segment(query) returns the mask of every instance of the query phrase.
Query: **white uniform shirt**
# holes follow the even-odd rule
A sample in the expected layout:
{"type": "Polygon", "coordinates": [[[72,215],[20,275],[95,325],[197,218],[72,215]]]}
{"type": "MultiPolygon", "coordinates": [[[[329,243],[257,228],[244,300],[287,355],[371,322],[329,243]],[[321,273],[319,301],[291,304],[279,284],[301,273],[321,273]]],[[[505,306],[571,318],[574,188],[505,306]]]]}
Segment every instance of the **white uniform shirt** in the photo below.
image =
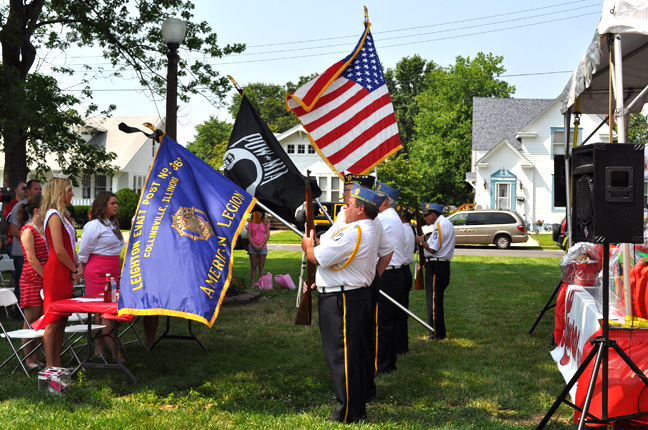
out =
{"type": "MultiPolygon", "coordinates": [[[[378,218],[373,220],[374,226],[374,232],[378,245],[378,257],[382,257],[392,252],[395,246],[388,236],[383,234],[384,230],[382,224],[378,218]]],[[[330,239],[346,226],[346,207],[343,207],[339,212],[332,226],[320,236],[320,241],[330,239]]]]}
{"type": "Polygon", "coordinates": [[[100,220],[96,219],[89,222],[84,226],[79,249],[79,259],[83,264],[87,263],[90,255],[95,254],[105,256],[112,256],[119,255],[124,245],[124,239],[117,237],[113,231],[115,227],[111,222],[108,226],[103,224],[100,220]]]}
{"type": "Polygon", "coordinates": [[[455,233],[453,224],[442,215],[441,214],[433,225],[433,230],[428,239],[427,242],[430,248],[437,251],[433,255],[426,248],[424,252],[426,257],[433,257],[446,260],[451,260],[454,254],[455,240],[455,233]]]}
{"type": "Polygon", "coordinates": [[[388,265],[399,267],[404,264],[406,260],[404,255],[405,239],[402,223],[396,211],[391,207],[378,214],[377,218],[382,223],[383,229],[383,236],[388,238],[394,245],[394,252],[388,265]]]}
{"type": "Polygon", "coordinates": [[[405,259],[404,264],[408,265],[414,262],[415,242],[415,237],[414,232],[410,223],[406,222],[407,223],[402,223],[404,234],[405,239],[403,253],[405,259]]]}
{"type": "Polygon", "coordinates": [[[314,248],[314,254],[319,264],[316,275],[316,284],[319,288],[324,287],[368,287],[374,279],[378,246],[373,221],[368,219],[354,222],[349,224],[331,238],[322,240],[318,246],[314,248]]]}

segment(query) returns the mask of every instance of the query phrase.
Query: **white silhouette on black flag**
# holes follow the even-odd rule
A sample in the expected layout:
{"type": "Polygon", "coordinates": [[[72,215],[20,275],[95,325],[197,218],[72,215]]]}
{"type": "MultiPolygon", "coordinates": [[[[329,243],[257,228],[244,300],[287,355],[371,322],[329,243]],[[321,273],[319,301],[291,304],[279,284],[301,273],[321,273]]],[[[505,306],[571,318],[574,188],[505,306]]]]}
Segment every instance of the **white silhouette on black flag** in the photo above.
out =
{"type": "MultiPolygon", "coordinates": [[[[295,224],[295,210],[305,202],[305,178],[299,171],[290,159],[266,124],[260,117],[244,94],[223,161],[224,175],[252,195],[282,218],[295,224]]],[[[311,178],[311,186],[314,198],[320,197],[321,192],[315,181],[311,178]]]]}

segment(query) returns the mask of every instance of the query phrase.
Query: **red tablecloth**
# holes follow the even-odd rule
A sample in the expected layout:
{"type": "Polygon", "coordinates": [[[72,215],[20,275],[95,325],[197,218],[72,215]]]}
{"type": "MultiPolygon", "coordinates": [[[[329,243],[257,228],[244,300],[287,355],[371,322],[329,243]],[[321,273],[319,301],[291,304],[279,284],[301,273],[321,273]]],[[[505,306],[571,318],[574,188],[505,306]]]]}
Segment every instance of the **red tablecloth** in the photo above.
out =
{"type": "Polygon", "coordinates": [[[56,301],[51,303],[46,313],[38,320],[32,324],[32,328],[37,330],[42,329],[52,322],[70,315],[77,312],[82,313],[89,313],[102,314],[101,316],[105,318],[124,320],[131,320],[133,316],[127,316],[123,315],[118,317],[118,302],[103,302],[103,295],[89,295],[56,301]]]}

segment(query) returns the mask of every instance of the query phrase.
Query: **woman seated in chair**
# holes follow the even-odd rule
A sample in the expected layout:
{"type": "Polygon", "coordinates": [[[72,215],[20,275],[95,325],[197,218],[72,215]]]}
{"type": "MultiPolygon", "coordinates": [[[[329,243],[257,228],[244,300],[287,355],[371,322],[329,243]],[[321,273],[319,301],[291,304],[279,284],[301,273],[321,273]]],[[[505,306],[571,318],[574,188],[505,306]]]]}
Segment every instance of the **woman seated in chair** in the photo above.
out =
{"type": "MultiPolygon", "coordinates": [[[[121,271],[120,254],[124,245],[124,238],[119,228],[118,215],[118,203],[116,195],[107,191],[101,191],[97,195],[91,208],[91,221],[84,226],[79,249],[79,259],[84,269],[86,288],[86,294],[102,294],[105,286],[106,273],[115,278],[118,287],[121,271]]],[[[110,349],[114,353],[113,339],[109,336],[113,328],[113,320],[103,319],[100,323],[106,326],[104,330],[105,340],[110,349]]],[[[99,338],[96,344],[103,355],[104,339],[99,338]]],[[[119,359],[123,360],[121,352],[117,352],[119,359]]]]}
{"type": "MultiPolygon", "coordinates": [[[[42,224],[39,208],[42,200],[42,195],[35,195],[19,208],[18,219],[21,229],[20,241],[25,262],[20,280],[20,305],[24,310],[25,319],[24,329],[29,329],[31,324],[35,322],[43,313],[43,302],[41,296],[41,291],[43,287],[43,272],[48,256],[45,240],[36,227],[42,224]]],[[[37,353],[32,353],[35,346],[31,344],[23,348],[26,358],[25,366],[29,369],[38,368],[42,366],[37,353]]],[[[23,339],[23,344],[27,343],[30,339],[23,339]]]]}

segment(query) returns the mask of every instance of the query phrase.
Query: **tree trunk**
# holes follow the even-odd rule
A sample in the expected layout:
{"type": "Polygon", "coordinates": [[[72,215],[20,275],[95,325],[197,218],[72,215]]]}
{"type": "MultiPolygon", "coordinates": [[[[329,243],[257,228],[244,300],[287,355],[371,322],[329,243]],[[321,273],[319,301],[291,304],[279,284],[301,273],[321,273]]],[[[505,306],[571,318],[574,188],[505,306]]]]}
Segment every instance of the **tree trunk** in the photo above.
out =
{"type": "Polygon", "coordinates": [[[8,104],[0,112],[0,123],[2,127],[2,138],[5,157],[4,174],[3,178],[5,187],[12,187],[19,181],[25,180],[29,171],[27,165],[26,156],[27,138],[21,118],[25,114],[25,82],[35,59],[36,51],[31,41],[39,17],[42,11],[44,0],[34,0],[28,4],[18,0],[11,0],[9,13],[4,26],[0,34],[0,43],[2,47],[3,89],[4,95],[3,102],[8,104]]]}

